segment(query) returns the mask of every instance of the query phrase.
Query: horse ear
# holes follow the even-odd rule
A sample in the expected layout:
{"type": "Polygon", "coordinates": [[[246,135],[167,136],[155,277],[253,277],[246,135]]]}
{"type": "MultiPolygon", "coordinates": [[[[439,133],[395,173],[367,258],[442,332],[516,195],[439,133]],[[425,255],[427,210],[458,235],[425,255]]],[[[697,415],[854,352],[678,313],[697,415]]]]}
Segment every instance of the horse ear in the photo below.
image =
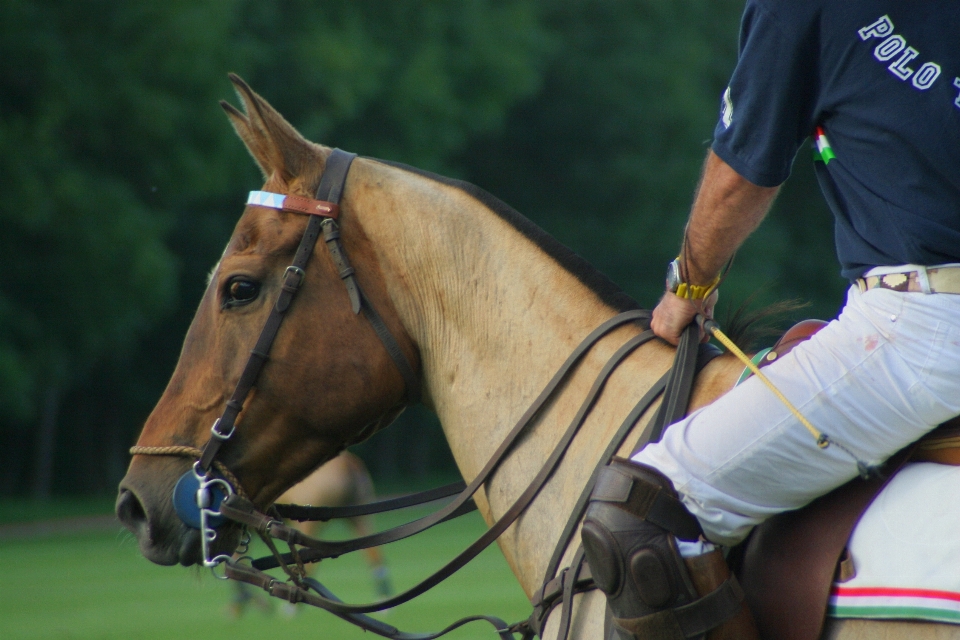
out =
{"type": "Polygon", "coordinates": [[[322,171],[325,157],[320,147],[306,140],[264,99],[253,91],[245,81],[232,72],[229,76],[243,105],[245,113],[225,101],[220,102],[235,130],[260,168],[267,182],[275,177],[290,185],[299,181],[308,188],[315,183],[322,171]]]}

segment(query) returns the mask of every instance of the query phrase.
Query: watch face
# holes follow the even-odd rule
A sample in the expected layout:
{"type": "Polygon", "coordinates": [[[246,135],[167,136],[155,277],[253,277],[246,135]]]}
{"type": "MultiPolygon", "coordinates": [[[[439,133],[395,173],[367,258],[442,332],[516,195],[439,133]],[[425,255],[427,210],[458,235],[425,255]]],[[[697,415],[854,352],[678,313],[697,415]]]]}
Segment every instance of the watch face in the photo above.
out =
{"type": "Polygon", "coordinates": [[[666,290],[675,294],[682,281],[680,274],[679,262],[675,260],[668,264],[668,267],[666,277],[666,290]]]}

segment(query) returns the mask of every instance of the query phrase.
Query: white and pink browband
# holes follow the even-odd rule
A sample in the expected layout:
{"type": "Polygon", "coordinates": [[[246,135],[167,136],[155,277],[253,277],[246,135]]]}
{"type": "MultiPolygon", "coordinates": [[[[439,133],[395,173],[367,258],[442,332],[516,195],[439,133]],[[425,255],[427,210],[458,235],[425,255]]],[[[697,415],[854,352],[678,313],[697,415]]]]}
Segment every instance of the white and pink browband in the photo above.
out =
{"type": "Polygon", "coordinates": [[[339,214],[339,206],[333,203],[299,196],[286,195],[263,191],[251,191],[246,204],[277,209],[285,211],[327,217],[336,219],[339,214]]]}

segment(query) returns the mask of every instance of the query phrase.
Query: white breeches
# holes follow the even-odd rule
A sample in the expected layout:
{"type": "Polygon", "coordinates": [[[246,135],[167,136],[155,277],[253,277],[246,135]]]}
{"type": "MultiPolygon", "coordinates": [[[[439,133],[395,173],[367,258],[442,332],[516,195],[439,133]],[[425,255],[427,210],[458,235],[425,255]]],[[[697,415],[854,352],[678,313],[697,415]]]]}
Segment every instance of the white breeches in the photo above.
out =
{"type": "MultiPolygon", "coordinates": [[[[852,286],[842,313],[813,337],[762,370],[813,425],[869,464],[878,464],[943,421],[960,413],[960,294],[903,293],[877,288],[864,293],[852,286]]],[[[858,475],[855,460],[838,446],[818,449],[813,436],[759,380],[752,377],[710,405],[668,428],[661,441],[647,446],[632,459],[659,469],[671,479],[687,507],[699,520],[709,541],[730,546],[744,539],[752,527],[778,512],[798,508],[858,475]]]]}

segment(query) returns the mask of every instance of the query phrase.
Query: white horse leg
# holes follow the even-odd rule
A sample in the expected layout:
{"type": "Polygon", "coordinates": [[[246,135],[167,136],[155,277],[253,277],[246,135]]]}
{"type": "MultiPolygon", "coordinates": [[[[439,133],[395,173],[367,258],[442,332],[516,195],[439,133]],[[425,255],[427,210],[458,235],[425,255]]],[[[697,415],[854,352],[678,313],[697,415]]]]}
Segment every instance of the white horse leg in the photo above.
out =
{"type": "Polygon", "coordinates": [[[861,620],[853,619],[828,619],[822,640],[960,640],[960,625],[926,622],[861,620]]]}

